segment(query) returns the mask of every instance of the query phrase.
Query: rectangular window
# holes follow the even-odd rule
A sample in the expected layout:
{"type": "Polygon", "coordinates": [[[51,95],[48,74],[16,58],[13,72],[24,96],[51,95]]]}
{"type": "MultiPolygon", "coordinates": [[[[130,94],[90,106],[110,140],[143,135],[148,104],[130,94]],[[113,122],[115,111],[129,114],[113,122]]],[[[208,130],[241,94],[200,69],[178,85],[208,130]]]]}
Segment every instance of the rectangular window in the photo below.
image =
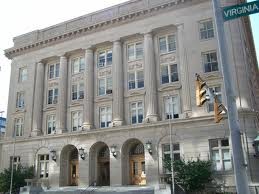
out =
{"type": "Polygon", "coordinates": [[[49,89],[48,92],[48,104],[57,104],[58,100],[58,88],[52,88],[54,89],[49,89]]]}
{"type": "Polygon", "coordinates": [[[48,115],[47,118],[47,134],[54,134],[56,131],[56,116],[54,115],[48,115]]]}
{"type": "Polygon", "coordinates": [[[209,140],[209,142],[211,153],[211,158],[213,165],[214,170],[217,171],[225,171],[232,170],[232,166],[230,150],[229,141],[228,139],[211,139],[213,140],[209,140]]]}
{"type": "Polygon", "coordinates": [[[39,174],[39,178],[48,178],[49,176],[49,155],[47,154],[43,154],[45,155],[38,155],[38,164],[39,174]]]}
{"type": "Polygon", "coordinates": [[[75,111],[77,112],[72,112],[72,131],[78,131],[82,129],[82,112],[80,111],[75,111]]]}
{"type": "MultiPolygon", "coordinates": [[[[171,153],[170,144],[162,144],[162,150],[163,156],[162,154],[163,164],[163,172],[167,174],[171,173],[170,172],[166,167],[165,169],[165,163],[164,161],[168,159],[170,160],[171,156],[171,153]]],[[[172,145],[173,151],[173,158],[174,162],[175,160],[179,160],[181,159],[180,150],[180,144],[178,143],[172,145]]]]}
{"type": "Polygon", "coordinates": [[[161,65],[161,83],[163,84],[179,81],[177,66],[177,64],[168,64],[166,65],[161,65]]]}
{"type": "Polygon", "coordinates": [[[214,37],[214,33],[213,24],[212,20],[206,20],[208,21],[203,21],[199,22],[200,35],[200,39],[203,40],[209,39],[214,37]]]}
{"type": "Polygon", "coordinates": [[[112,50],[105,50],[107,51],[103,51],[99,52],[98,57],[98,67],[104,67],[112,65],[112,50]]]}
{"type": "Polygon", "coordinates": [[[85,58],[83,57],[80,57],[72,59],[71,63],[72,65],[72,74],[77,74],[75,73],[83,72],[85,69],[85,58]]]}
{"type": "Polygon", "coordinates": [[[128,45],[128,61],[136,60],[138,59],[142,59],[143,57],[143,43],[141,42],[137,42],[139,43],[136,43],[128,45]]]}
{"type": "Polygon", "coordinates": [[[112,77],[107,77],[105,78],[100,78],[98,81],[99,88],[98,89],[99,96],[110,94],[112,93],[112,77]]]}
{"type": "Polygon", "coordinates": [[[12,163],[13,165],[13,169],[16,170],[17,170],[20,164],[20,156],[13,156],[15,157],[11,156],[10,159],[10,168],[12,168],[12,163]]]}
{"type": "Polygon", "coordinates": [[[17,92],[16,107],[17,108],[24,108],[25,103],[24,100],[24,92],[17,92]]]}
{"type": "MultiPolygon", "coordinates": [[[[222,103],[222,96],[221,87],[219,86],[215,86],[217,87],[211,87],[209,88],[210,92],[216,94],[218,97],[219,103],[222,103]]],[[[208,101],[207,108],[209,113],[210,112],[214,111],[214,99],[210,99],[212,100],[208,101]]]]}
{"type": "Polygon", "coordinates": [[[112,111],[111,107],[107,106],[108,107],[100,107],[100,128],[104,128],[109,127],[110,122],[111,124],[112,118],[112,111]]]}
{"type": "Polygon", "coordinates": [[[171,52],[176,50],[176,36],[174,35],[166,35],[168,36],[160,37],[159,40],[159,46],[160,52],[161,54],[171,52]]]}
{"type": "Polygon", "coordinates": [[[133,104],[132,102],[130,106],[131,112],[131,123],[133,124],[142,123],[143,121],[143,116],[144,112],[143,107],[143,102],[133,102],[133,104]]]}
{"type": "Polygon", "coordinates": [[[27,68],[20,68],[19,71],[19,82],[22,83],[22,82],[27,80],[27,68]]]}
{"type": "Polygon", "coordinates": [[[58,63],[56,64],[50,64],[49,67],[49,79],[53,79],[59,77],[59,72],[60,64],[58,63]]]}
{"type": "Polygon", "coordinates": [[[166,119],[179,118],[179,101],[178,96],[168,96],[170,97],[165,97],[164,100],[165,113],[165,117],[166,119]]]}
{"type": "Polygon", "coordinates": [[[142,88],[144,87],[144,75],[143,70],[139,70],[139,71],[130,72],[128,75],[128,84],[129,90],[133,89],[142,88]]]}
{"type": "Polygon", "coordinates": [[[18,136],[22,136],[23,134],[24,126],[24,122],[23,118],[16,118],[14,122],[15,124],[14,128],[15,126],[15,135],[18,136]]]}
{"type": "Polygon", "coordinates": [[[202,53],[203,63],[204,67],[204,71],[205,73],[210,72],[216,71],[220,70],[218,68],[218,64],[216,51],[209,51],[211,52],[202,53]]]}
{"type": "Polygon", "coordinates": [[[84,83],[82,82],[74,84],[72,86],[72,100],[74,100],[83,99],[84,97],[84,83]]]}

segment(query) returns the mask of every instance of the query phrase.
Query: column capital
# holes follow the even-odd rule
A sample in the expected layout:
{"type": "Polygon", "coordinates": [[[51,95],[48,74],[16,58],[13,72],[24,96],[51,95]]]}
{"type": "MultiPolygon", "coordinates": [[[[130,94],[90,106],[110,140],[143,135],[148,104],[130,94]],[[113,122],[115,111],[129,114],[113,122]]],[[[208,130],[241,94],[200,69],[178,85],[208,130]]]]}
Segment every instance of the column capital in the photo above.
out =
{"type": "Polygon", "coordinates": [[[114,46],[115,45],[117,44],[121,45],[122,43],[120,39],[117,39],[113,41],[114,46]]]}
{"type": "Polygon", "coordinates": [[[177,30],[183,30],[184,28],[184,24],[182,23],[177,25],[175,26],[177,26],[177,30]]]}

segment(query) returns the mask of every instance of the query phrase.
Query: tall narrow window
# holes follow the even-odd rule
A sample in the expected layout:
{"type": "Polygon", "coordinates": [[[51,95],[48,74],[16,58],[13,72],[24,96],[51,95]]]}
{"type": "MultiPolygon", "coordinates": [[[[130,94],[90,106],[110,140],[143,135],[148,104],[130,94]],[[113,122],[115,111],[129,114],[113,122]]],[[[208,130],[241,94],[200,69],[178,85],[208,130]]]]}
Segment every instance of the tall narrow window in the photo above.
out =
{"type": "Polygon", "coordinates": [[[143,57],[143,43],[141,42],[137,42],[139,43],[135,43],[128,45],[128,60],[130,61],[140,59],[144,58],[143,57]]]}
{"type": "Polygon", "coordinates": [[[128,75],[128,84],[129,90],[133,89],[142,88],[144,87],[144,75],[143,70],[139,70],[139,71],[130,72],[128,75]]]}
{"type": "Polygon", "coordinates": [[[220,70],[218,68],[218,64],[216,51],[209,51],[211,52],[202,53],[203,60],[204,70],[205,73],[210,72],[216,71],[220,70]]]}
{"type": "MultiPolygon", "coordinates": [[[[221,87],[219,86],[215,86],[217,87],[210,87],[209,89],[212,94],[214,90],[214,95],[215,93],[218,97],[219,103],[222,103],[222,98],[221,87]]],[[[208,102],[207,109],[208,107],[208,112],[214,111],[214,99],[212,99],[209,101],[208,102]]]]}
{"type": "Polygon", "coordinates": [[[10,168],[12,168],[12,163],[13,165],[13,169],[16,170],[17,170],[20,164],[20,156],[13,156],[15,157],[11,156],[10,159],[10,168]]]}
{"type": "Polygon", "coordinates": [[[48,90],[48,104],[57,104],[58,100],[58,88],[55,88],[48,90]]]}
{"type": "Polygon", "coordinates": [[[80,57],[72,59],[71,64],[72,62],[72,74],[77,74],[75,73],[83,72],[85,69],[85,58],[83,57],[80,57]]]}
{"type": "Polygon", "coordinates": [[[212,38],[214,37],[214,33],[213,24],[212,20],[208,20],[206,21],[202,21],[199,23],[200,35],[200,39],[204,40],[207,39],[212,38]]]}
{"type": "Polygon", "coordinates": [[[82,129],[82,112],[78,111],[74,112],[72,112],[72,131],[78,131],[82,129]]]}
{"type": "MultiPolygon", "coordinates": [[[[170,172],[166,167],[165,169],[165,162],[164,162],[166,159],[170,159],[171,157],[170,148],[170,144],[162,144],[162,150],[163,156],[162,154],[163,161],[163,172],[167,174],[171,173],[170,172]]],[[[179,160],[181,159],[180,152],[180,144],[178,143],[172,145],[173,149],[173,158],[175,162],[175,160],[179,160]]]]}
{"type": "Polygon", "coordinates": [[[47,154],[43,154],[45,155],[38,155],[38,164],[39,174],[39,178],[48,178],[49,176],[49,155],[47,154]]]}
{"type": "Polygon", "coordinates": [[[161,65],[161,83],[163,84],[179,81],[177,66],[177,64],[168,64],[166,65],[161,65]]]}
{"type": "Polygon", "coordinates": [[[98,82],[99,84],[99,89],[98,89],[100,97],[102,95],[104,95],[111,94],[112,92],[112,79],[111,77],[107,77],[105,78],[100,78],[98,82]]]}
{"type": "Polygon", "coordinates": [[[178,96],[168,96],[170,97],[165,97],[164,101],[165,105],[164,103],[165,109],[165,117],[166,119],[179,118],[179,101],[178,96]]]}
{"type": "Polygon", "coordinates": [[[54,115],[48,115],[47,118],[47,134],[51,134],[55,133],[56,129],[56,116],[54,115]]]}
{"type": "Polygon", "coordinates": [[[176,39],[175,35],[169,35],[161,37],[159,39],[159,46],[160,52],[161,54],[171,52],[176,50],[176,39]]]}
{"type": "Polygon", "coordinates": [[[110,122],[111,124],[112,118],[112,111],[111,107],[107,106],[108,107],[100,107],[100,128],[104,128],[109,127],[110,122]]]}
{"type": "Polygon", "coordinates": [[[27,68],[23,67],[25,68],[20,68],[19,71],[19,81],[20,83],[27,80],[27,68]]]}
{"type": "Polygon", "coordinates": [[[143,121],[143,102],[134,102],[132,103],[131,104],[131,123],[133,124],[142,123],[143,121]]]}
{"type": "Polygon", "coordinates": [[[112,65],[112,50],[105,50],[107,51],[103,51],[99,52],[98,57],[98,67],[104,67],[112,65]]]}
{"type": "Polygon", "coordinates": [[[17,92],[16,107],[17,108],[24,108],[24,103],[25,105],[24,100],[24,92],[17,92]]]}
{"type": "Polygon", "coordinates": [[[72,86],[72,100],[74,100],[83,99],[84,97],[84,83],[82,82],[74,84],[72,86]]]}
{"type": "Polygon", "coordinates": [[[15,135],[18,136],[22,136],[23,134],[24,126],[24,122],[23,118],[16,118],[14,124],[15,122],[15,127],[14,125],[15,129],[15,135]]]}
{"type": "Polygon", "coordinates": [[[60,64],[58,63],[54,64],[50,64],[49,67],[49,79],[51,79],[59,77],[59,72],[60,64]]]}

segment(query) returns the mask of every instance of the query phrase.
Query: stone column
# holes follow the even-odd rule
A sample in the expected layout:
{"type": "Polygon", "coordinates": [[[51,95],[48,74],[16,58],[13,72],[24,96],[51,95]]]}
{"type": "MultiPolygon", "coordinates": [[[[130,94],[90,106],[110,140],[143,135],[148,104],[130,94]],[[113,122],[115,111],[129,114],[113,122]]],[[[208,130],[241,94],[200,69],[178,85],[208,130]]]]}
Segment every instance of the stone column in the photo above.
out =
{"type": "Polygon", "coordinates": [[[59,81],[58,94],[57,113],[57,117],[56,115],[57,121],[57,133],[62,133],[67,130],[66,125],[67,104],[67,65],[68,65],[67,61],[67,57],[63,55],[63,56],[60,57],[60,66],[59,81]]]}
{"type": "Polygon", "coordinates": [[[190,91],[189,72],[188,68],[187,55],[185,45],[184,35],[185,35],[184,31],[184,27],[183,25],[179,25],[178,27],[177,25],[178,39],[178,51],[179,61],[178,66],[179,64],[181,82],[182,88],[182,96],[183,112],[185,115],[185,117],[190,117],[191,115],[191,106],[190,91]]]}
{"type": "Polygon", "coordinates": [[[123,72],[122,53],[122,46],[120,41],[118,40],[114,42],[113,43],[113,50],[112,55],[113,53],[112,72],[112,85],[113,91],[112,89],[113,97],[113,126],[121,126],[123,123],[123,105],[124,107],[123,98],[123,87],[124,89],[123,83],[124,85],[123,78],[123,72]]]}
{"type": "Polygon", "coordinates": [[[85,87],[84,110],[84,121],[83,126],[84,130],[89,130],[93,128],[94,128],[94,62],[93,51],[91,48],[87,48],[85,52],[85,66],[86,64],[85,73],[85,87]]]}
{"type": "Polygon", "coordinates": [[[41,134],[42,134],[42,113],[43,105],[44,87],[44,73],[45,73],[44,69],[44,65],[42,62],[38,62],[40,63],[37,63],[36,77],[35,84],[35,88],[33,104],[33,124],[32,129],[31,136],[37,136],[41,134]]]}
{"type": "Polygon", "coordinates": [[[156,73],[155,58],[154,53],[153,38],[152,33],[147,33],[145,34],[144,35],[144,70],[145,90],[146,91],[145,98],[145,103],[146,115],[145,122],[154,122],[158,120],[157,107],[158,102],[157,99],[157,94],[156,77],[156,73]]]}

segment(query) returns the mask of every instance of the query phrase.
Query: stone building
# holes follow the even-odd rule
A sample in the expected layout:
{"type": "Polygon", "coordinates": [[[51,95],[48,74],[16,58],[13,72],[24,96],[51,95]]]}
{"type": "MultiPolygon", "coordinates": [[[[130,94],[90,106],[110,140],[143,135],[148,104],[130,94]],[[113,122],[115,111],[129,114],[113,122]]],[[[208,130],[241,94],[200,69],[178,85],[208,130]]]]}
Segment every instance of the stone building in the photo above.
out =
{"type": "MultiPolygon", "coordinates": [[[[199,73],[211,88],[215,90],[224,104],[226,96],[220,62],[211,1],[207,0],[133,0],[46,28],[15,37],[13,47],[5,50],[5,55],[12,60],[9,95],[6,137],[0,141],[0,169],[8,168],[13,155],[13,148],[15,142],[14,164],[34,165],[37,179],[52,187],[60,187],[77,185],[83,187],[96,184],[100,186],[143,185],[153,186],[158,194],[164,191],[164,178],[169,172],[163,168],[163,159],[170,154],[169,132],[171,122],[173,137],[173,148],[174,158],[196,159],[211,159],[219,183],[228,188],[234,187],[233,164],[231,154],[231,142],[229,138],[228,122],[226,118],[218,124],[214,122],[213,102],[209,101],[202,107],[196,107],[195,86],[195,73],[199,73]]],[[[225,23],[225,25],[232,77],[236,93],[248,179],[251,186],[259,181],[259,159],[254,157],[253,141],[257,137],[258,127],[259,93],[258,68],[249,18],[245,17],[225,23]]],[[[224,6],[239,3],[235,0],[222,1],[224,6]]]]}

